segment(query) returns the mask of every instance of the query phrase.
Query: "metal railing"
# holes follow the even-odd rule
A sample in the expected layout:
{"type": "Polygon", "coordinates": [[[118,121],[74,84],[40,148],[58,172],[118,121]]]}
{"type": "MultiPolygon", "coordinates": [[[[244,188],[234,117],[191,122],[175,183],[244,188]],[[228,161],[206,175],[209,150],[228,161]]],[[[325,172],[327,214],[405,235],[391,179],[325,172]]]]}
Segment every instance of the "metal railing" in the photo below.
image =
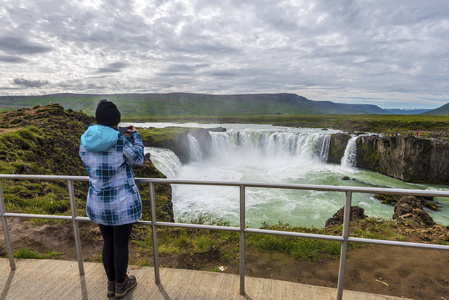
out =
{"type": "MultiPolygon", "coordinates": [[[[449,191],[437,191],[379,188],[374,188],[339,186],[295,184],[281,184],[249,182],[204,181],[190,180],[180,180],[145,178],[137,178],[135,182],[144,182],[149,183],[150,197],[151,221],[140,220],[138,224],[152,225],[153,259],[156,285],[160,283],[157,232],[157,227],[173,227],[240,232],[240,266],[239,270],[240,280],[240,294],[245,295],[245,233],[276,235],[283,236],[325,240],[341,242],[340,262],[337,289],[337,299],[342,299],[344,284],[347,251],[349,242],[395,246],[442,250],[449,251],[449,246],[419,243],[395,241],[349,237],[350,210],[352,198],[352,193],[382,193],[406,195],[441,197],[449,197],[449,191]],[[342,236],[338,236],[270,230],[251,228],[245,228],[245,189],[248,187],[325,191],[341,192],[345,194],[344,219],[342,236]],[[157,222],[156,217],[155,192],[154,184],[212,185],[217,186],[230,186],[239,187],[240,195],[240,226],[236,227],[163,222],[157,222]]],[[[10,175],[0,174],[0,212],[11,271],[16,269],[12,246],[7,219],[9,217],[72,220],[80,275],[84,275],[84,270],[79,232],[78,221],[89,221],[88,217],[77,217],[76,212],[75,197],[73,181],[88,181],[88,177],[80,176],[55,176],[33,175],[10,175]],[[50,180],[67,181],[71,211],[71,216],[41,215],[34,214],[6,213],[2,188],[1,179],[28,180],[50,180]]]]}

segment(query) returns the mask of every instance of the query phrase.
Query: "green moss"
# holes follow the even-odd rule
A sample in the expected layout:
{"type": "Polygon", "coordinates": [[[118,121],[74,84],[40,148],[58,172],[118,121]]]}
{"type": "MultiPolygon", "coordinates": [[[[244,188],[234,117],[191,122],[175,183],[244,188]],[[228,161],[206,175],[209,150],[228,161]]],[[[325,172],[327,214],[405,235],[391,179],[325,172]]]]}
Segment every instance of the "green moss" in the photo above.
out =
{"type": "Polygon", "coordinates": [[[139,132],[146,143],[155,146],[162,145],[173,142],[179,134],[184,134],[188,133],[191,129],[182,127],[170,127],[166,128],[158,128],[140,129],[139,127],[139,132]]]}
{"type": "Polygon", "coordinates": [[[0,174],[15,174],[16,170],[17,169],[13,166],[9,164],[4,161],[1,160],[1,157],[0,159],[0,174]]]}
{"type": "Polygon", "coordinates": [[[61,255],[64,253],[59,252],[55,252],[51,251],[45,254],[41,254],[31,250],[24,248],[12,251],[15,258],[20,259],[44,259],[53,258],[61,255]]]}

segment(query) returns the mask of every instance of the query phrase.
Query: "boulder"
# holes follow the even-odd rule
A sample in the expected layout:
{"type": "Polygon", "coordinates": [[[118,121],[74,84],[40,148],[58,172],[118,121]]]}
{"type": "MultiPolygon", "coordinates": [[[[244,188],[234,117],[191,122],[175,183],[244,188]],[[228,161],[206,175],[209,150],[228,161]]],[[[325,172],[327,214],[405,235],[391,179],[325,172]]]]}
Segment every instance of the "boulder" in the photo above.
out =
{"type": "Polygon", "coordinates": [[[432,226],[436,224],[433,220],[431,216],[426,212],[425,212],[421,201],[417,198],[413,196],[402,196],[395,206],[394,209],[393,219],[401,221],[407,221],[407,220],[415,222],[422,224],[426,226],[432,226]]]}
{"type": "MultiPolygon", "coordinates": [[[[344,207],[343,207],[334,214],[333,217],[328,219],[325,224],[325,227],[330,227],[335,225],[339,225],[343,224],[344,212],[344,207]]],[[[358,206],[351,206],[350,222],[356,219],[364,219],[368,217],[364,214],[364,209],[358,206]]]]}

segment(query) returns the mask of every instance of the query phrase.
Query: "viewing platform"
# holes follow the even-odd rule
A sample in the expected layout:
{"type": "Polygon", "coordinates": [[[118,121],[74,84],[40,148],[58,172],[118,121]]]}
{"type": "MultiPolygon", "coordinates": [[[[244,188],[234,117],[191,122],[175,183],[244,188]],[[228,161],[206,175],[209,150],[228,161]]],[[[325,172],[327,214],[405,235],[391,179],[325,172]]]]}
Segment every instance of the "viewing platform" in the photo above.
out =
{"type": "MultiPolygon", "coordinates": [[[[151,226],[151,234],[153,261],[153,267],[145,267],[129,266],[129,273],[135,275],[138,280],[137,288],[130,293],[126,299],[242,299],[250,300],[263,299],[318,299],[405,299],[390,296],[357,292],[344,288],[345,279],[348,244],[353,243],[449,251],[449,246],[437,244],[419,243],[408,241],[355,237],[349,235],[352,193],[389,194],[449,197],[449,193],[445,191],[374,188],[359,187],[247,182],[181,180],[152,178],[137,178],[136,182],[145,182],[149,185],[151,220],[139,220],[138,224],[151,226]],[[331,241],[341,243],[339,265],[332,268],[338,275],[335,288],[307,285],[295,282],[249,277],[245,270],[246,234],[256,234],[331,241]],[[340,193],[344,207],[342,236],[246,227],[246,191],[248,187],[325,191],[331,191],[340,193]],[[164,268],[160,268],[158,249],[158,229],[162,227],[170,227],[235,232],[239,234],[239,275],[223,273],[164,268]],[[235,186],[239,195],[240,209],[240,222],[239,227],[156,221],[155,184],[173,184],[235,186]]],[[[106,299],[106,277],[102,263],[84,262],[81,246],[80,232],[78,222],[90,222],[89,218],[77,216],[73,181],[89,181],[87,176],[65,176],[0,174],[0,179],[28,180],[63,180],[67,181],[71,215],[47,215],[29,214],[6,211],[0,180],[0,215],[6,248],[9,258],[0,258],[0,299],[106,299]],[[72,220],[77,261],[14,259],[13,245],[8,224],[8,218],[72,220]]],[[[392,259],[386,252],[385,257],[392,259]]],[[[446,295],[446,291],[439,294],[446,295]]]]}
{"type": "MultiPolygon", "coordinates": [[[[223,300],[240,299],[244,300],[275,299],[287,300],[292,299],[324,300],[329,299],[336,299],[337,289],[269,279],[246,277],[246,295],[239,295],[239,276],[231,274],[180,269],[160,268],[161,284],[155,284],[154,272],[152,267],[129,266],[129,274],[136,275],[138,282],[137,287],[123,299],[152,299],[173,300],[177,299],[200,300],[204,299],[223,300]]],[[[77,261],[22,259],[16,259],[17,268],[14,272],[10,270],[9,260],[5,258],[0,258],[0,300],[37,299],[106,299],[106,279],[103,267],[101,263],[84,262],[85,275],[79,276],[77,261]]],[[[398,299],[406,299],[395,297],[363,293],[349,290],[344,290],[343,299],[377,300],[398,299]]]]}

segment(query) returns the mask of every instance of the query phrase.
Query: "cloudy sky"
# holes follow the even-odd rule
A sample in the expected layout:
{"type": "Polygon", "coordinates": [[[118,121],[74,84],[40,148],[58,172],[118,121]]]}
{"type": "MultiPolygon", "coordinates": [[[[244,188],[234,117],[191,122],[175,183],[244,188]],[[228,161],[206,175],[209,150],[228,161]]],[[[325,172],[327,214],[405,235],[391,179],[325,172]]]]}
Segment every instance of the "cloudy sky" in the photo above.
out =
{"type": "Polygon", "coordinates": [[[436,108],[449,102],[449,1],[445,0],[247,0],[60,0],[0,0],[0,95],[33,95],[65,92],[78,93],[148,93],[188,92],[218,94],[266,93],[294,93],[312,100],[328,100],[341,103],[375,104],[384,108],[436,108]]]}

